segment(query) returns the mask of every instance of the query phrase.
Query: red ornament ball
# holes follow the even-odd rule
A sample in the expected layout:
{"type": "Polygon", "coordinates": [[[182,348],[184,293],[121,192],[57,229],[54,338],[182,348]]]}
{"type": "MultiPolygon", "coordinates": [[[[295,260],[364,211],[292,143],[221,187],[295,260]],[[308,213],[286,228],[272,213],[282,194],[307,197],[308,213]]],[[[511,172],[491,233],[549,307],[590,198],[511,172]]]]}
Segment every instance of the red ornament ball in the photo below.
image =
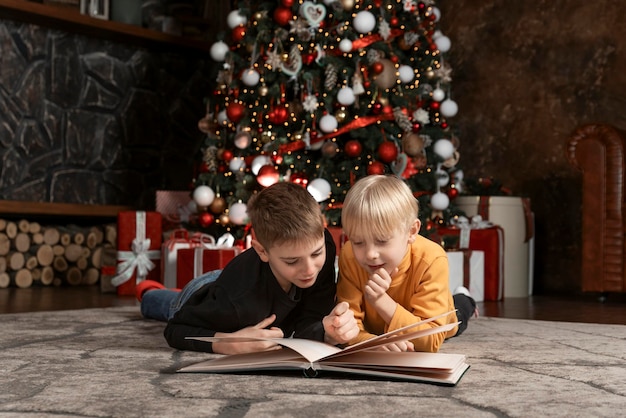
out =
{"type": "Polygon", "coordinates": [[[296,172],[298,173],[293,173],[290,178],[290,182],[301,186],[306,188],[308,184],[308,179],[304,173],[302,173],[296,172]]]}
{"type": "Polygon", "coordinates": [[[375,74],[381,74],[384,70],[385,68],[382,62],[376,62],[371,65],[372,72],[375,74]]]}
{"type": "Polygon", "coordinates": [[[448,195],[450,199],[453,199],[457,197],[459,193],[458,189],[454,187],[452,187],[447,191],[447,195],[448,195]]]}
{"type": "Polygon", "coordinates": [[[395,16],[390,19],[390,25],[394,27],[398,26],[399,22],[399,19],[395,16]]]}
{"type": "Polygon", "coordinates": [[[234,154],[232,150],[227,149],[223,149],[218,155],[222,160],[226,162],[230,162],[234,156],[234,154]]]}
{"type": "Polygon", "coordinates": [[[239,25],[232,30],[231,34],[232,40],[238,43],[245,37],[246,31],[246,27],[242,25],[239,25]]]}
{"type": "Polygon", "coordinates": [[[238,123],[244,117],[245,107],[241,103],[237,102],[233,102],[227,107],[226,112],[227,116],[230,121],[234,123],[238,123]]]}
{"type": "Polygon", "coordinates": [[[396,160],[398,153],[398,149],[395,143],[391,141],[385,141],[379,145],[377,152],[378,153],[378,157],[382,162],[386,163],[390,163],[396,160]]]}
{"type": "Polygon", "coordinates": [[[356,140],[349,140],[345,145],[344,150],[347,156],[354,158],[359,156],[360,155],[362,150],[362,146],[360,142],[356,140]]]}
{"type": "Polygon", "coordinates": [[[279,105],[270,110],[269,115],[268,113],[268,118],[272,123],[277,124],[281,124],[287,121],[289,116],[289,112],[285,106],[279,105]]]}
{"type": "Polygon", "coordinates": [[[384,174],[385,170],[385,168],[384,164],[379,161],[373,161],[368,165],[367,170],[367,174],[370,175],[377,175],[384,174]]]}
{"type": "Polygon", "coordinates": [[[199,215],[198,219],[199,223],[202,227],[208,227],[213,224],[214,220],[214,216],[210,213],[208,212],[204,212],[199,215]]]}
{"type": "Polygon", "coordinates": [[[279,6],[274,12],[274,21],[280,26],[287,26],[292,19],[293,15],[291,9],[283,6],[279,6]]]}
{"type": "Polygon", "coordinates": [[[434,110],[438,110],[440,107],[440,103],[436,101],[432,101],[430,104],[430,108],[434,110]]]}
{"type": "Polygon", "coordinates": [[[281,0],[281,5],[285,7],[292,7],[294,3],[294,0],[281,0]]]}
{"type": "Polygon", "coordinates": [[[280,178],[277,168],[273,165],[269,164],[261,167],[259,170],[257,177],[257,181],[260,185],[264,187],[268,187],[278,182],[280,178]]]}

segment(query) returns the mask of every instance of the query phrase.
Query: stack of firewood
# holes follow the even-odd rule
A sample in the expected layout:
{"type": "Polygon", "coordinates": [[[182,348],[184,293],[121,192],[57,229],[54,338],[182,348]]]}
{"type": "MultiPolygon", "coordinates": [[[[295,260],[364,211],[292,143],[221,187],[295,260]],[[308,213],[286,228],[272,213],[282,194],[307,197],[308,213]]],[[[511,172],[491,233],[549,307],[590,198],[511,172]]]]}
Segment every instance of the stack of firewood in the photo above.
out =
{"type": "Polygon", "coordinates": [[[26,288],[36,285],[92,285],[98,283],[102,261],[102,252],[104,248],[115,246],[116,238],[116,225],[85,227],[75,225],[61,226],[44,226],[38,223],[25,220],[16,221],[0,219],[0,289],[12,286],[26,288]]]}

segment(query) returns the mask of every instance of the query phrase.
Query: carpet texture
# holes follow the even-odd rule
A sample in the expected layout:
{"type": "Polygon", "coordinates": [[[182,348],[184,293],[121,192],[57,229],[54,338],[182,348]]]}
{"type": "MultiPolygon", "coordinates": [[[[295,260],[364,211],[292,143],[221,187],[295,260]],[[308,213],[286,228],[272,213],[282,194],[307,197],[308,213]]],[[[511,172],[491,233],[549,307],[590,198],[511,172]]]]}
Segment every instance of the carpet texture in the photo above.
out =
{"type": "Polygon", "coordinates": [[[196,374],[176,374],[176,368],[209,358],[210,354],[177,351],[168,347],[162,336],[163,323],[142,319],[136,307],[113,308],[0,315],[0,413],[1,417],[288,417],[371,417],[394,416],[458,417],[529,417],[533,416],[584,417],[622,417],[626,403],[626,326],[486,318],[472,320],[466,333],[445,343],[441,352],[465,353],[472,366],[456,387],[329,376],[307,378],[297,373],[236,375],[196,374]]]}

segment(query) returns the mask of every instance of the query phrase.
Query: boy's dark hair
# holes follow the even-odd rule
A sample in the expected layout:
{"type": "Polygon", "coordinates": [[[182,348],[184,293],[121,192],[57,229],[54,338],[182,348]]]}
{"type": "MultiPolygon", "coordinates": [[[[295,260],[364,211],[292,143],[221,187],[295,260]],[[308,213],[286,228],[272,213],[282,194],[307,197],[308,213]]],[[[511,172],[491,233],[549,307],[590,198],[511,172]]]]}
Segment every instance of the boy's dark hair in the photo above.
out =
{"type": "Polygon", "coordinates": [[[247,205],[247,210],[256,239],[267,249],[275,245],[280,245],[286,242],[306,242],[319,240],[324,234],[325,223],[319,205],[309,192],[301,186],[286,182],[280,182],[266,188],[252,196],[247,205]]]}

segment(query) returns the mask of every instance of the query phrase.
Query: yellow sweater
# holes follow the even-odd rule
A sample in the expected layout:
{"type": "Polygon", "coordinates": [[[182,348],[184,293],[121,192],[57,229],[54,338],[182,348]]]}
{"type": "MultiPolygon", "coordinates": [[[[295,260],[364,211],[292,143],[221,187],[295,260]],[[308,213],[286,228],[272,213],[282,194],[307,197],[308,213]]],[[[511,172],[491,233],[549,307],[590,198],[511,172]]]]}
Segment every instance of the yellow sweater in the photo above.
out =
{"type": "MultiPolygon", "coordinates": [[[[398,305],[390,323],[386,324],[374,308],[365,301],[363,291],[368,280],[368,272],[359,266],[354,256],[350,241],[346,242],[342,248],[339,258],[339,275],[337,289],[337,300],[348,302],[355,315],[360,331],[359,335],[349,343],[353,344],[402,327],[455,309],[449,286],[449,270],[447,257],[442,247],[429,239],[418,236],[414,243],[407,247],[407,251],[398,268],[398,272],[393,278],[387,293],[398,305]]],[[[440,333],[413,340],[416,351],[437,352],[445,339],[454,336],[457,331],[457,327],[446,333],[440,333]]],[[[425,328],[457,322],[456,314],[451,314],[423,326],[425,328]]]]}

